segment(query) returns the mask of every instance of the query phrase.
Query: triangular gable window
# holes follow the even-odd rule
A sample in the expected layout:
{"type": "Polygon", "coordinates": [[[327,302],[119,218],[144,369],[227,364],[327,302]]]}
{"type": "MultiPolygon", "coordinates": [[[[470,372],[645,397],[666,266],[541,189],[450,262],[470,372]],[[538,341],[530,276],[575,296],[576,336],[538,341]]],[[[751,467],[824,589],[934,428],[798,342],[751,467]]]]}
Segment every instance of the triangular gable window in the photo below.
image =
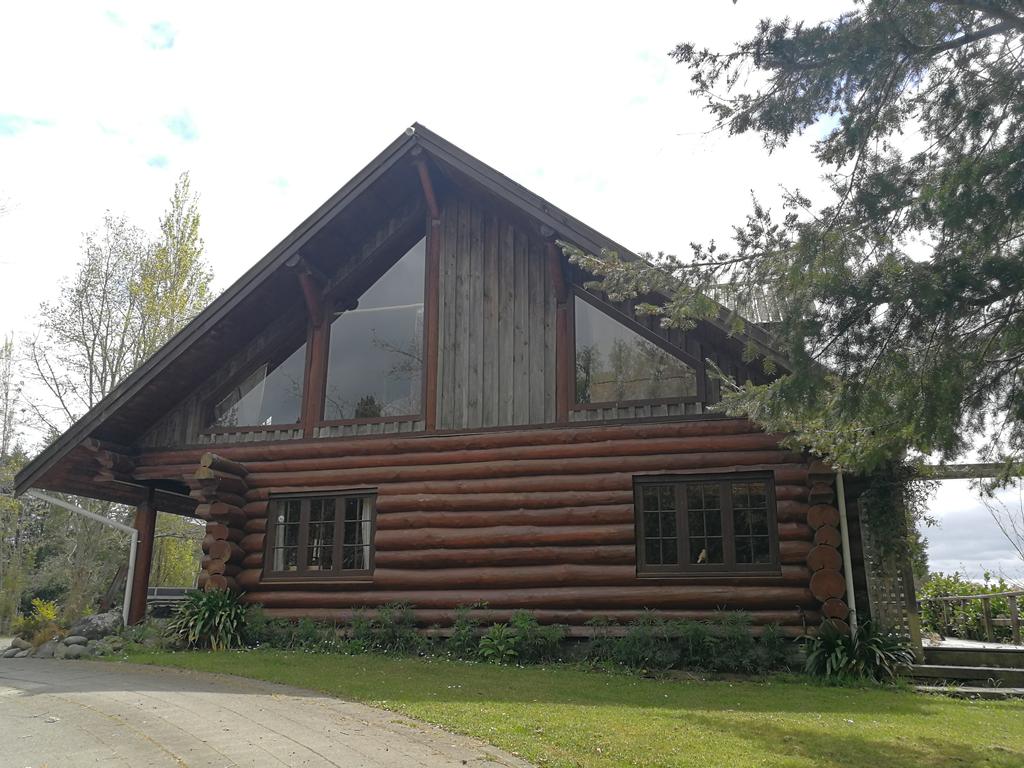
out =
{"type": "Polygon", "coordinates": [[[306,343],[302,344],[284,358],[273,359],[260,365],[227,393],[213,407],[213,427],[220,428],[287,425],[299,423],[305,372],[306,354],[306,343]]]}
{"type": "Polygon", "coordinates": [[[421,411],[423,352],[423,318],[425,278],[425,238],[422,238],[360,297],[356,308],[344,312],[331,323],[325,398],[324,419],[329,421],[418,415],[421,411]]]}
{"type": "Polygon", "coordinates": [[[576,295],[574,312],[575,326],[575,345],[576,403],[583,404],[694,398],[698,394],[696,369],[580,297],[576,295]]]}

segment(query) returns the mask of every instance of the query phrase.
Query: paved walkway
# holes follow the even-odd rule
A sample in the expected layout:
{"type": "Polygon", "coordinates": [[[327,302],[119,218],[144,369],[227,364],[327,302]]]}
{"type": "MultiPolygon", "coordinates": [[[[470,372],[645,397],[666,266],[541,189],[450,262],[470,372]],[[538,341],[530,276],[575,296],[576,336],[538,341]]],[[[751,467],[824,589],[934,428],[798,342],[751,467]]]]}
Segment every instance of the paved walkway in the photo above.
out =
{"type": "Polygon", "coordinates": [[[493,747],[396,714],[302,690],[239,678],[125,664],[27,659],[1,659],[0,664],[0,765],[15,768],[78,768],[86,766],[164,767],[312,766],[452,766],[529,768],[527,764],[493,747]]]}

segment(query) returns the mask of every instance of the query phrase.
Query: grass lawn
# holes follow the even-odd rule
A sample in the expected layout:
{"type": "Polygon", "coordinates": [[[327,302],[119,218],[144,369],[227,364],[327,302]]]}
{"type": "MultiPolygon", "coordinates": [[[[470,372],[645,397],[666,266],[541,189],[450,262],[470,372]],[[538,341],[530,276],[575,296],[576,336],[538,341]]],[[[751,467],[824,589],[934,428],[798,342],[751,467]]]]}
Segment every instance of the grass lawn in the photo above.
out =
{"type": "Polygon", "coordinates": [[[888,768],[917,766],[1024,767],[1024,704],[1016,702],[970,702],[915,694],[906,690],[831,688],[791,679],[741,683],[653,680],[560,667],[524,668],[367,655],[351,656],[260,650],[236,652],[136,652],[127,660],[211,672],[224,672],[311,689],[397,711],[492,743],[542,766],[698,766],[702,768],[764,766],[831,768],[888,768]]]}

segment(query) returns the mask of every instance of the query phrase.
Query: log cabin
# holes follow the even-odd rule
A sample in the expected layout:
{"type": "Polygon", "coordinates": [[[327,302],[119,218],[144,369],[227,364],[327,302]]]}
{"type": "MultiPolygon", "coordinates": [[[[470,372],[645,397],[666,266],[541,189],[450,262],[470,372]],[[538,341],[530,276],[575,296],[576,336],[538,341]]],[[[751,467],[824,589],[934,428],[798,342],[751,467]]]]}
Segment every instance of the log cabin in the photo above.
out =
{"type": "Polygon", "coordinates": [[[787,362],[755,317],[734,333],[728,309],[686,331],[669,328],[588,286],[591,277],[565,257],[561,244],[633,257],[626,249],[418,124],[413,125],[17,476],[18,494],[32,487],[132,505],[139,537],[131,621],[143,618],[156,512],[199,517],[206,526],[199,586],[237,591],[275,616],[346,620],[354,611],[404,601],[424,627],[450,625],[456,608],[470,605],[480,621],[504,621],[518,608],[584,636],[592,619],[626,622],[650,610],[669,618],[707,618],[724,609],[747,611],[755,626],[774,623],[796,636],[828,617],[844,624],[855,601],[863,616],[908,599],[900,586],[879,597],[867,564],[870,542],[860,518],[854,482],[839,500],[833,471],[748,422],[714,412],[721,388],[706,370],[709,360],[737,380],[767,381],[762,366],[743,355],[748,347],[786,371],[787,362]],[[844,558],[841,510],[849,517],[847,551],[844,558]]]}

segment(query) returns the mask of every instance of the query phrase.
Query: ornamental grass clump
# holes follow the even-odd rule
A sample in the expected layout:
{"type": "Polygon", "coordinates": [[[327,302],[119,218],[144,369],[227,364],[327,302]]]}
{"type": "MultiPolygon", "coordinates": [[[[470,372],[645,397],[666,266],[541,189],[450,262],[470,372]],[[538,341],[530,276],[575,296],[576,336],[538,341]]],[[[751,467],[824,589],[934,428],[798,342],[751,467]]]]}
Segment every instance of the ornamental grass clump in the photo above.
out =
{"type": "Polygon", "coordinates": [[[878,632],[870,622],[861,623],[855,633],[847,633],[840,630],[831,622],[824,621],[815,637],[808,639],[805,671],[809,674],[834,682],[865,680],[883,683],[892,682],[915,661],[914,654],[901,638],[893,634],[878,632]]]}
{"type": "Polygon", "coordinates": [[[246,608],[236,596],[223,589],[204,592],[190,592],[167,626],[168,634],[185,642],[189,648],[208,648],[215,651],[241,647],[246,617],[246,608]]]}

